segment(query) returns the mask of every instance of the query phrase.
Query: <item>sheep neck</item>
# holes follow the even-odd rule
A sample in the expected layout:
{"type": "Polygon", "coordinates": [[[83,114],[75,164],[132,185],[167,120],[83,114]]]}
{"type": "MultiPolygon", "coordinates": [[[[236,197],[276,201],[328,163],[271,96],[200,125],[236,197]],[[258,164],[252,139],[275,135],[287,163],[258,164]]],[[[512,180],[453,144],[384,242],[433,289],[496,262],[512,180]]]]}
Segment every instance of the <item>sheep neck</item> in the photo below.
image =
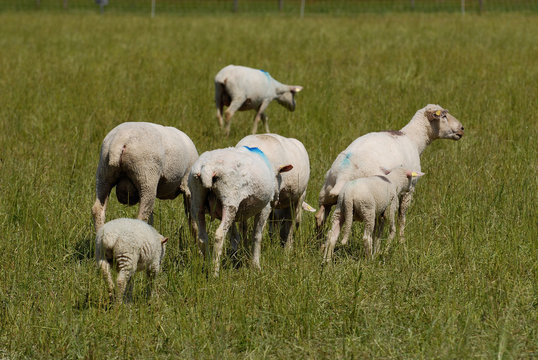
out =
{"type": "Polygon", "coordinates": [[[416,145],[419,155],[424,151],[424,150],[436,137],[430,125],[429,120],[425,117],[423,108],[417,112],[413,117],[409,123],[400,130],[416,145]]]}

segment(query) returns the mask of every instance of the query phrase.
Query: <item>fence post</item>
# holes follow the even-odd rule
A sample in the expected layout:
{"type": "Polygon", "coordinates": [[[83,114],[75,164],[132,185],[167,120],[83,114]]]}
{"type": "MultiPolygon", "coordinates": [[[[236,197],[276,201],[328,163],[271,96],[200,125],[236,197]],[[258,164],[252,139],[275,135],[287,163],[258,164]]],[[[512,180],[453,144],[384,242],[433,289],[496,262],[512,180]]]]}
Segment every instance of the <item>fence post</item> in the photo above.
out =
{"type": "Polygon", "coordinates": [[[68,8],[68,0],[63,0],[63,8],[66,9],[68,8]]]}
{"type": "Polygon", "coordinates": [[[151,3],[151,16],[152,18],[155,17],[155,12],[156,0],[152,0],[151,3]]]}
{"type": "Polygon", "coordinates": [[[414,10],[415,10],[415,0],[411,0],[411,9],[414,10]]]}
{"type": "Polygon", "coordinates": [[[465,0],[461,0],[461,10],[463,16],[465,13],[465,0]]]}
{"type": "Polygon", "coordinates": [[[482,14],[483,8],[483,0],[479,0],[479,14],[482,14]]]}
{"type": "Polygon", "coordinates": [[[238,0],[234,0],[233,3],[233,12],[237,12],[238,10],[238,0]]]}
{"type": "Polygon", "coordinates": [[[300,18],[303,18],[304,16],[305,4],[305,0],[301,0],[300,14],[300,18]]]}
{"type": "Polygon", "coordinates": [[[284,0],[279,0],[279,11],[282,11],[283,7],[283,4],[284,0]]]}

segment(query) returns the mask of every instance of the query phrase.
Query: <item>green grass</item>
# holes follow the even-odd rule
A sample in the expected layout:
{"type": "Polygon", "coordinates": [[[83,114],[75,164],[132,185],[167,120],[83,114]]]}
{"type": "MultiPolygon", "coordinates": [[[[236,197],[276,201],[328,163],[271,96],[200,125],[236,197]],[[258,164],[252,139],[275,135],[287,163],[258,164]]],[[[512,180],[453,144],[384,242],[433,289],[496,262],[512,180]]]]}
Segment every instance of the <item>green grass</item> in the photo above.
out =
{"type": "MultiPolygon", "coordinates": [[[[491,14],[484,16],[413,14],[291,18],[228,16],[141,17],[130,15],[0,13],[0,245],[0,358],[342,358],[534,358],[538,356],[537,233],[537,87],[536,44],[538,24],[535,14],[491,14]],[[421,163],[427,175],[420,181],[408,218],[407,243],[370,262],[360,257],[360,225],[356,225],[350,246],[336,248],[334,266],[321,268],[320,240],[314,239],[314,217],[306,213],[292,254],[286,256],[275,239],[264,236],[261,272],[225,265],[218,279],[206,276],[207,265],[199,258],[186,228],[181,201],[157,201],[154,226],[171,240],[153,298],[148,303],[143,295],[144,275],[136,275],[134,303],[107,310],[107,292],[93,262],[93,231],[90,212],[94,199],[94,178],[100,143],[108,131],[123,121],[150,121],[178,127],[191,137],[200,152],[232,145],[251,131],[252,113],[235,115],[230,138],[223,138],[214,115],[212,76],[229,62],[266,69],[279,80],[304,86],[293,114],[273,103],[268,109],[271,131],[300,139],[309,151],[312,171],[307,201],[317,207],[317,194],[332,160],[355,138],[370,131],[401,128],[419,108],[434,102],[446,107],[465,125],[466,134],[460,142],[437,141],[425,150],[421,163]]],[[[113,196],[106,218],[135,217],[137,207],[122,207],[113,196]]],[[[209,224],[212,235],[218,222],[209,224]]]]}

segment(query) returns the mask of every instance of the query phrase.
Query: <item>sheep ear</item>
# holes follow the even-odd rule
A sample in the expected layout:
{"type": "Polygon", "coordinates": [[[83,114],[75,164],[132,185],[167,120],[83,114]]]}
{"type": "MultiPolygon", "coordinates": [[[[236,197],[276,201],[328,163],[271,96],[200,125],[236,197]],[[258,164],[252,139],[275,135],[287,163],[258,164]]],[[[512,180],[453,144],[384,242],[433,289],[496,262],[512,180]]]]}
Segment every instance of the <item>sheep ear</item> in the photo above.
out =
{"type": "Polygon", "coordinates": [[[302,86],[290,86],[290,90],[292,93],[296,93],[300,92],[303,88],[302,86]]]}
{"type": "Polygon", "coordinates": [[[316,212],[316,209],[314,208],[310,205],[304,201],[302,203],[302,209],[309,212],[316,212]]]}
{"type": "Polygon", "coordinates": [[[418,178],[424,175],[425,175],[425,173],[418,171],[413,171],[407,170],[406,172],[406,176],[410,178],[414,177],[418,178]]]}
{"type": "Polygon", "coordinates": [[[168,237],[164,237],[161,241],[161,244],[165,244],[168,240],[168,237]]]}
{"type": "Polygon", "coordinates": [[[432,111],[428,110],[425,112],[426,118],[430,121],[431,121],[435,120],[440,119],[442,112],[441,110],[432,111]]]}
{"type": "Polygon", "coordinates": [[[293,169],[293,165],[289,164],[289,165],[282,166],[280,167],[278,172],[280,173],[287,172],[293,169]]]}

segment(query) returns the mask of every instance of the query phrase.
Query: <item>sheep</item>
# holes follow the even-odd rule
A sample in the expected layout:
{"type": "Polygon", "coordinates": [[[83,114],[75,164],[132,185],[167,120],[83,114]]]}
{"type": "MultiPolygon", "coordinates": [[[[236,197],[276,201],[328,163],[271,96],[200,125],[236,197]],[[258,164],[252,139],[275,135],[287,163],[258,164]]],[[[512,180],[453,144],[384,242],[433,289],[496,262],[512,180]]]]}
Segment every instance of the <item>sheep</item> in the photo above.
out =
{"type": "Polygon", "coordinates": [[[242,148],[231,148],[219,149],[203,153],[193,165],[189,175],[188,184],[191,195],[191,211],[199,248],[204,256],[207,252],[207,243],[208,237],[206,232],[205,213],[209,213],[211,217],[221,219],[221,222],[215,233],[215,242],[213,255],[214,275],[218,276],[223,243],[229,229],[232,228],[232,249],[237,250],[238,234],[234,222],[239,221],[243,222],[254,215],[254,228],[252,238],[252,264],[254,268],[260,269],[261,238],[263,229],[270,214],[272,205],[278,201],[279,190],[277,180],[277,174],[292,170],[292,165],[288,164],[275,171],[262,151],[257,148],[240,147],[242,148]]]}
{"type": "Polygon", "coordinates": [[[135,219],[120,218],[108,222],[98,229],[96,238],[95,255],[98,267],[108,285],[110,299],[114,299],[119,303],[126,296],[129,300],[131,296],[132,288],[131,276],[137,271],[146,270],[149,279],[147,291],[148,296],[151,295],[152,283],[159,271],[161,263],[165,253],[167,238],[159,234],[154,228],[143,221],[135,219]],[[117,288],[114,296],[114,284],[111,272],[111,265],[117,269],[118,273],[116,281],[117,288]],[[130,285],[126,295],[125,293],[127,285],[130,285]]]}
{"type": "Polygon", "coordinates": [[[231,119],[236,111],[256,110],[252,134],[256,133],[258,124],[260,119],[264,122],[266,132],[269,132],[268,119],[265,114],[265,110],[271,102],[276,99],[278,103],[291,111],[295,111],[295,94],[302,90],[302,86],[292,86],[283,84],[272,78],[270,74],[265,71],[242,66],[228,65],[219,71],[215,77],[215,100],[217,111],[217,116],[221,129],[224,125],[222,114],[224,106],[229,106],[225,113],[225,132],[227,137],[230,131],[231,119]]]}
{"type": "Polygon", "coordinates": [[[336,208],[333,214],[332,228],[329,232],[325,246],[324,261],[330,262],[336,242],[340,233],[340,227],[344,226],[343,244],[347,243],[350,235],[353,220],[362,220],[365,224],[363,239],[366,256],[372,258],[378,246],[374,248],[372,233],[376,232],[378,238],[382,233],[385,219],[388,218],[390,223],[390,230],[388,246],[395,235],[395,222],[394,215],[398,207],[399,194],[409,190],[412,180],[425,174],[418,172],[414,172],[400,167],[386,172],[386,176],[378,175],[360,178],[347,182],[339,194],[336,208]]]}
{"type": "MultiPolygon", "coordinates": [[[[338,156],[325,176],[325,180],[319,195],[319,209],[316,215],[316,229],[319,235],[332,206],[337,202],[338,196],[344,185],[349,181],[357,178],[375,175],[383,175],[379,167],[390,169],[399,166],[420,171],[420,156],[426,147],[433,141],[437,139],[445,139],[460,140],[464,134],[464,126],[445,109],[438,105],[430,104],[416,112],[410,122],[399,131],[389,131],[369,133],[360,137],[354,141],[342,152],[338,156]]],[[[404,242],[405,215],[413,196],[416,181],[414,179],[409,189],[400,196],[399,215],[399,231],[400,241],[404,242]]]]}
{"type": "Polygon", "coordinates": [[[297,139],[284,137],[277,134],[262,134],[258,135],[249,135],[240,140],[236,146],[238,148],[245,146],[258,147],[267,157],[275,170],[290,163],[293,167],[291,171],[281,174],[279,189],[279,199],[270,218],[277,220],[280,224],[280,232],[281,242],[286,244],[286,249],[291,249],[293,242],[293,233],[295,228],[299,226],[301,220],[303,208],[308,211],[315,212],[313,208],[305,202],[306,192],[310,174],[310,166],[308,154],[303,144],[297,139]]]}
{"type": "Polygon", "coordinates": [[[146,122],[126,122],[119,125],[109,132],[103,141],[100,153],[100,158],[96,173],[96,200],[92,208],[92,212],[96,231],[104,224],[106,207],[111,190],[115,185],[117,199],[121,204],[133,205],[140,202],[139,212],[137,218],[152,223],[152,216],[155,198],[164,199],[174,199],[182,192],[184,196],[185,214],[189,216],[188,212],[190,200],[190,196],[187,185],[188,173],[198,154],[195,146],[189,137],[181,131],[173,127],[168,127],[146,122]]]}

